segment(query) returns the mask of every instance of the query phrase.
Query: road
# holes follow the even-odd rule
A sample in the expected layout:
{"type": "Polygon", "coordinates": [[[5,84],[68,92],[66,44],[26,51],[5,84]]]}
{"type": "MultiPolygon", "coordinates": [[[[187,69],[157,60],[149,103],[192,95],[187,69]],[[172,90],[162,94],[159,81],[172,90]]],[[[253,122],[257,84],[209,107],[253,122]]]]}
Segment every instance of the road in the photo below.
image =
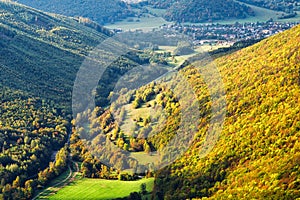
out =
{"type": "Polygon", "coordinates": [[[32,200],[36,200],[37,199],[45,193],[47,193],[47,197],[50,194],[56,193],[57,191],[66,185],[74,180],[76,176],[79,171],[79,167],[77,162],[71,161],[75,166],[76,167],[76,171],[72,171],[71,164],[68,165],[69,173],[67,177],[63,180],[49,187],[48,187],[34,197],[33,196],[32,200]]]}

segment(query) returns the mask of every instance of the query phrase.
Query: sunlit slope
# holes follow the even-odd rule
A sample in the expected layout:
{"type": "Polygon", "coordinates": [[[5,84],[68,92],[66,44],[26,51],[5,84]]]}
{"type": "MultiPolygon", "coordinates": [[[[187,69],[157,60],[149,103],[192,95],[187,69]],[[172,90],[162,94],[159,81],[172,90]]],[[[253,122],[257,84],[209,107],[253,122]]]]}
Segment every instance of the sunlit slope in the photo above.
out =
{"type": "MultiPolygon", "coordinates": [[[[300,114],[300,54],[299,49],[300,45],[300,26],[267,39],[255,45],[219,59],[215,61],[223,78],[226,91],[227,107],[227,115],[223,129],[218,142],[206,158],[199,159],[199,151],[202,139],[199,137],[186,155],[167,168],[159,172],[156,181],[156,189],[155,196],[167,199],[179,199],[195,197],[209,197],[213,199],[294,199],[300,197],[300,150],[300,114]]],[[[195,75],[187,70],[192,80],[195,75]]],[[[204,132],[206,127],[199,129],[199,133],[204,132]]]]}

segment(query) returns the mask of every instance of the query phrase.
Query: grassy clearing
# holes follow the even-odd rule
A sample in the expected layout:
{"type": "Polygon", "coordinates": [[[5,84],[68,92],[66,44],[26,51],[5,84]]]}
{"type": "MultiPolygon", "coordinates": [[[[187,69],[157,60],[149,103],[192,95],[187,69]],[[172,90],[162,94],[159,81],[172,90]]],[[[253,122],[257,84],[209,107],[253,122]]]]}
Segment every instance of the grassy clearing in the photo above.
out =
{"type": "Polygon", "coordinates": [[[161,17],[165,14],[167,10],[165,9],[160,9],[152,8],[148,6],[145,7],[151,12],[151,13],[161,17]]]}
{"type": "Polygon", "coordinates": [[[91,179],[83,178],[72,183],[59,191],[54,195],[49,197],[49,199],[96,199],[103,200],[116,198],[129,196],[130,192],[140,192],[140,185],[145,182],[147,186],[147,191],[152,191],[153,186],[154,182],[154,178],[143,179],[136,181],[121,181],[113,180],[95,179],[91,179]]]}
{"type": "Polygon", "coordinates": [[[138,159],[139,164],[147,165],[148,164],[155,163],[153,164],[158,164],[161,159],[160,156],[159,156],[156,154],[149,155],[149,154],[142,152],[132,152],[130,155],[130,157],[135,158],[137,161],[138,159]]]}
{"type": "MultiPolygon", "coordinates": [[[[132,104],[131,103],[126,105],[124,105],[124,107],[126,111],[126,116],[124,121],[120,128],[125,132],[125,133],[130,135],[133,131],[132,130],[136,123],[141,127],[143,127],[143,122],[136,122],[137,119],[142,118],[146,118],[149,116],[154,116],[161,115],[162,110],[158,108],[154,109],[151,105],[151,107],[147,107],[147,103],[148,104],[152,105],[154,104],[154,100],[152,100],[144,104],[139,108],[132,108],[132,104]]],[[[157,123],[153,123],[154,126],[157,123]]]]}
{"type": "MultiPolygon", "coordinates": [[[[202,53],[212,51],[221,48],[225,47],[229,47],[230,45],[217,44],[215,45],[208,45],[208,44],[206,45],[196,46],[196,48],[194,48],[195,53],[187,55],[177,56],[173,57],[176,59],[172,59],[170,58],[168,61],[169,64],[175,67],[180,65],[183,64],[184,61],[193,56],[197,54],[198,53],[202,53]],[[175,61],[176,60],[176,63],[175,61]]],[[[175,46],[159,46],[159,50],[155,51],[158,53],[169,52],[173,53],[174,51],[177,47],[175,46]]]]}
{"type": "Polygon", "coordinates": [[[150,16],[149,15],[145,17],[135,18],[131,18],[118,22],[117,23],[104,26],[110,29],[121,29],[125,31],[129,31],[129,30],[133,31],[139,29],[143,30],[144,31],[150,31],[154,28],[158,28],[160,26],[164,24],[169,24],[170,22],[165,21],[162,17],[158,17],[150,16]],[[132,20],[131,22],[128,20],[132,20]]]}

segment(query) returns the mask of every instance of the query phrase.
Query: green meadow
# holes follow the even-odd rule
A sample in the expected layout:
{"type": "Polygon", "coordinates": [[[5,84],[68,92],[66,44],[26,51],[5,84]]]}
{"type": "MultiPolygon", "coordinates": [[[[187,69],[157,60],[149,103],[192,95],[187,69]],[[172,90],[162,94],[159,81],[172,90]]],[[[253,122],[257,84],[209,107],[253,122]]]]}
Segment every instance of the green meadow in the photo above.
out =
{"type": "Polygon", "coordinates": [[[49,196],[49,199],[94,199],[105,200],[128,196],[132,192],[140,192],[140,187],[142,183],[146,183],[146,190],[151,193],[154,183],[154,178],[143,179],[136,181],[124,181],[114,180],[94,179],[84,178],[75,181],[71,183],[67,186],[58,191],[55,195],[49,196]]]}

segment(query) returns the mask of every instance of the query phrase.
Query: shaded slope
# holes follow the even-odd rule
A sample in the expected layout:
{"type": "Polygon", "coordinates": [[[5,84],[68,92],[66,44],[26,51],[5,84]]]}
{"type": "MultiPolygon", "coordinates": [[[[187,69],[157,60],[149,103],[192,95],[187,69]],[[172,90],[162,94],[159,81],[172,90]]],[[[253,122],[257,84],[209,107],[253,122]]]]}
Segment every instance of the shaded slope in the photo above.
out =
{"type": "MultiPolygon", "coordinates": [[[[53,179],[62,173],[67,168],[69,156],[68,145],[65,145],[71,133],[70,115],[71,105],[71,95],[75,77],[78,70],[88,53],[110,36],[110,32],[97,24],[81,17],[77,19],[44,13],[28,7],[15,3],[0,1],[0,106],[0,177],[1,181],[0,188],[0,199],[31,199],[37,189],[45,186],[53,179]]],[[[125,71],[132,66],[126,58],[122,58],[119,64],[111,64],[109,71],[117,77],[120,71],[125,71]]],[[[106,85],[104,93],[101,87],[99,96],[105,98],[105,92],[109,92],[110,85],[106,85]]],[[[101,50],[97,51],[106,59],[108,54],[103,55],[105,51],[101,50]]],[[[111,76],[107,72],[105,81],[109,82],[111,76]]]]}
{"type": "Polygon", "coordinates": [[[42,0],[44,1],[36,0],[18,0],[17,2],[39,9],[44,11],[56,13],[65,15],[70,16],[78,16],[87,17],[101,24],[108,23],[112,23],[116,21],[120,20],[133,15],[133,13],[124,2],[117,0],[112,0],[108,1],[102,0],[63,0],[65,1],[57,0],[42,0]]]}
{"type": "Polygon", "coordinates": [[[38,184],[43,186],[56,176],[63,172],[67,164],[66,151],[62,150],[64,156],[56,154],[56,159],[61,161],[51,166],[50,172],[37,174],[48,166],[49,162],[53,160],[53,152],[63,147],[66,142],[71,130],[67,114],[70,109],[70,102],[73,83],[76,73],[85,55],[99,43],[104,40],[109,32],[94,24],[88,23],[97,29],[90,28],[70,18],[45,14],[30,8],[13,3],[0,1],[0,8],[0,106],[0,175],[1,179],[0,194],[0,199],[30,199],[38,184]],[[27,187],[23,188],[26,181],[27,187]]]}
{"type": "MultiPolygon", "coordinates": [[[[201,136],[206,132],[206,126],[200,129],[198,138],[185,156],[167,168],[159,172],[156,179],[155,196],[167,199],[182,199],[190,197],[211,197],[211,199],[225,199],[229,198],[236,199],[294,199],[300,197],[300,156],[299,152],[300,148],[299,138],[300,134],[300,118],[299,114],[300,108],[300,67],[299,63],[300,59],[299,47],[300,37],[300,26],[265,40],[257,44],[225,57],[219,58],[216,62],[223,78],[227,94],[227,117],[219,140],[213,150],[204,158],[200,159],[199,150],[203,140],[201,136]]],[[[184,72],[190,75],[192,81],[196,80],[192,69],[187,68],[184,72]]]]}
{"type": "MultiPolygon", "coordinates": [[[[1,13],[0,32],[0,67],[2,72],[0,75],[0,84],[16,89],[24,90],[33,95],[53,100],[57,103],[67,105],[70,109],[71,101],[71,94],[76,74],[83,61],[90,51],[107,38],[110,32],[90,20],[80,18],[74,19],[56,15],[50,15],[18,4],[1,2],[0,7],[1,13]]],[[[132,67],[129,63],[128,59],[123,59],[118,63],[111,66],[114,77],[132,67]]],[[[99,98],[105,100],[105,95],[109,94],[111,87],[106,85],[99,89],[99,98]]],[[[108,73],[106,82],[109,82],[110,76],[108,73]]]]}

